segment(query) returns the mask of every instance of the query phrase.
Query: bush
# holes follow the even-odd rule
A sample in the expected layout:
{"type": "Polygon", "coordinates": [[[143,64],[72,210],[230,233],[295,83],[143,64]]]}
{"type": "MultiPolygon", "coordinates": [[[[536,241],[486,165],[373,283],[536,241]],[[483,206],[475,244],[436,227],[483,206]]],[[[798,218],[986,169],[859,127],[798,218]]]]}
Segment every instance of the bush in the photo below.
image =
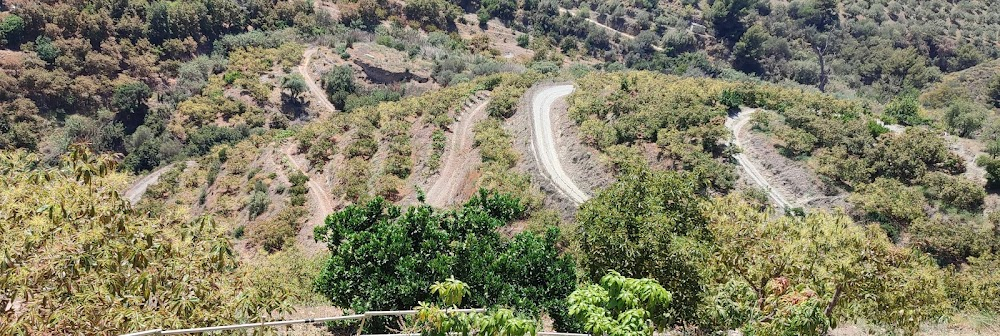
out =
{"type": "Polygon", "coordinates": [[[944,118],[946,125],[956,134],[963,137],[968,137],[981,128],[984,120],[988,115],[989,111],[970,101],[963,100],[953,101],[946,111],[944,118]]]}
{"type": "Polygon", "coordinates": [[[247,203],[249,218],[252,220],[258,216],[266,211],[270,203],[270,200],[266,192],[263,192],[255,190],[252,194],[247,203]]]}
{"type": "Polygon", "coordinates": [[[260,223],[253,227],[248,238],[251,243],[262,248],[266,251],[272,253],[283,249],[289,239],[296,236],[300,228],[300,219],[309,212],[301,207],[289,207],[280,212],[273,218],[260,223]]]}
{"type": "Polygon", "coordinates": [[[604,149],[610,146],[618,144],[618,140],[617,131],[612,127],[603,121],[595,118],[589,118],[580,125],[581,140],[586,144],[596,147],[599,149],[604,149]]]}
{"type": "Polygon", "coordinates": [[[327,93],[332,104],[339,109],[344,109],[348,96],[356,91],[357,87],[354,80],[354,74],[353,69],[349,66],[336,66],[324,74],[321,79],[324,89],[327,93]]]}
{"type": "Polygon", "coordinates": [[[887,116],[893,119],[897,122],[906,125],[914,125],[922,123],[920,115],[920,106],[918,100],[912,95],[906,94],[896,97],[886,105],[884,113],[887,116]]]}
{"type": "Polygon", "coordinates": [[[933,172],[925,175],[921,180],[921,184],[926,186],[925,193],[929,199],[939,200],[946,206],[967,211],[978,211],[983,204],[985,196],[985,191],[982,186],[961,176],[954,176],[939,172],[933,172]]]}

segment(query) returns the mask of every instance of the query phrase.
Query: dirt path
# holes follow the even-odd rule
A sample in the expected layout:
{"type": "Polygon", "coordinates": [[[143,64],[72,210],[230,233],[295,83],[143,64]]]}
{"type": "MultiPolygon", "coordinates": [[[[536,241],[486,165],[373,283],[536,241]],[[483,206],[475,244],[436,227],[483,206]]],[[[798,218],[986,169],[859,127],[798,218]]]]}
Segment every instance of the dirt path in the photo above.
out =
{"type": "Polygon", "coordinates": [[[315,102],[322,106],[323,110],[318,111],[320,116],[337,111],[337,110],[328,99],[324,90],[318,85],[316,80],[311,76],[311,72],[309,70],[309,64],[318,47],[312,46],[305,50],[302,63],[298,67],[298,71],[303,77],[315,102]]]}
{"type": "MultiPolygon", "coordinates": [[[[777,191],[777,189],[766,180],[760,170],[751,161],[745,154],[741,153],[734,156],[738,164],[747,174],[754,183],[767,191],[769,196],[774,202],[778,206],[786,209],[795,207],[786,198],[777,191]]],[[[750,120],[750,115],[756,111],[755,109],[743,110],[734,118],[727,119],[726,126],[733,132],[733,142],[738,146],[745,147],[740,134],[742,129],[750,120]]]]}
{"type": "MultiPolygon", "coordinates": [[[[617,34],[629,40],[636,39],[633,35],[623,32],[599,22],[588,17],[585,20],[614,34],[617,34]]],[[[568,13],[574,16],[578,14],[573,10],[568,10],[561,7],[559,9],[559,13],[568,13]]],[[[650,45],[654,50],[662,52],[664,48],[654,45],[650,45]]]]}
{"type": "Polygon", "coordinates": [[[320,183],[316,182],[313,177],[296,162],[295,158],[291,155],[292,147],[286,147],[283,152],[290,165],[295,169],[310,177],[307,182],[308,192],[311,197],[311,202],[309,202],[309,212],[310,216],[308,220],[300,230],[297,236],[297,241],[303,252],[310,255],[323,251],[325,245],[320,242],[316,242],[313,238],[313,234],[314,228],[324,224],[326,216],[335,209],[335,204],[330,200],[329,195],[320,183]]]}
{"type": "Polygon", "coordinates": [[[552,127],[551,110],[556,101],[570,94],[575,88],[571,85],[559,85],[546,88],[536,92],[532,99],[532,147],[537,161],[548,177],[555,185],[557,190],[577,205],[581,204],[591,197],[585,193],[578,187],[570,176],[564,170],[559,158],[552,127]]]}
{"type": "Polygon", "coordinates": [[[427,191],[427,204],[437,207],[443,207],[455,204],[458,199],[463,183],[472,171],[479,157],[478,151],[473,148],[474,125],[486,117],[486,109],[489,99],[487,99],[472,108],[467,110],[452,127],[453,132],[445,148],[442,166],[438,178],[427,191]]]}
{"type": "MultiPolygon", "coordinates": [[[[128,200],[134,205],[138,203],[141,199],[148,187],[158,182],[159,177],[168,170],[172,168],[177,163],[172,163],[156,170],[137,180],[122,192],[123,197],[128,200]]],[[[197,164],[195,161],[185,161],[184,164],[187,167],[197,164]]]]}

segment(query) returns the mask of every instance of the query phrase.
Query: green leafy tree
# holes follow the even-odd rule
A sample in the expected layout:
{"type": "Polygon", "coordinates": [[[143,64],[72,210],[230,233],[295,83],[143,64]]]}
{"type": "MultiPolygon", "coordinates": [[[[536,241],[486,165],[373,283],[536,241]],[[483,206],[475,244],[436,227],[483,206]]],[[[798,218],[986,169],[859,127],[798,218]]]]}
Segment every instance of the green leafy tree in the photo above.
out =
{"type": "Polygon", "coordinates": [[[986,171],[987,175],[987,187],[991,188],[995,188],[1000,187],[1000,159],[990,156],[983,155],[976,158],[976,162],[977,166],[982,167],[986,171]]]}
{"type": "Polygon", "coordinates": [[[60,56],[61,52],[53,43],[51,39],[45,36],[38,36],[35,41],[35,51],[39,57],[41,59],[51,64],[51,63],[55,62],[55,59],[60,56]]]}
{"type": "Polygon", "coordinates": [[[754,10],[758,4],[758,0],[715,0],[707,12],[706,17],[716,31],[716,35],[728,41],[734,42],[743,35],[746,30],[744,17],[754,10]]]}
{"type": "MultiPolygon", "coordinates": [[[[556,244],[559,238],[558,230],[552,227],[542,236],[527,231],[507,240],[496,229],[522,214],[523,208],[518,200],[503,195],[482,191],[460,209],[449,211],[437,210],[425,205],[401,209],[378,197],[365,204],[351,206],[328,217],[325,225],[316,229],[315,236],[329,247],[331,255],[315,287],[336,305],[358,311],[408,309],[430,299],[425,290],[436,280],[448,276],[468,280],[469,304],[478,307],[507,306],[535,315],[544,310],[555,319],[557,329],[567,324],[564,299],[575,287],[574,266],[571,259],[560,254],[556,244]]],[[[390,320],[376,320],[369,326],[376,331],[392,326],[390,320]]]]}
{"type": "Polygon", "coordinates": [[[111,104],[117,113],[117,119],[121,121],[127,126],[129,130],[133,130],[144,121],[148,110],[147,101],[151,95],[151,89],[144,82],[135,81],[122,84],[116,86],[112,95],[111,104]]]}
{"type": "Polygon", "coordinates": [[[751,334],[782,335],[824,335],[840,321],[860,318],[877,325],[911,334],[916,332],[921,323],[938,318],[950,309],[945,297],[944,274],[927,256],[893,244],[877,226],[860,227],[846,217],[822,212],[799,216],[774,217],[771,212],[730,196],[716,201],[707,207],[708,229],[715,239],[706,252],[707,302],[702,314],[706,319],[704,326],[712,330],[738,329],[751,334]]]}
{"type": "Polygon", "coordinates": [[[763,51],[763,47],[766,41],[771,38],[762,25],[754,25],[749,28],[740,38],[733,47],[734,63],[734,67],[745,72],[759,75],[764,73],[760,60],[768,56],[763,51]]]}
{"type": "Polygon", "coordinates": [[[662,287],[656,280],[647,278],[641,279],[628,278],[614,271],[601,278],[600,283],[587,285],[576,290],[567,298],[570,314],[582,322],[586,332],[595,335],[626,336],[652,335],[655,330],[663,330],[667,325],[667,308],[672,299],[671,293],[662,287]]]}
{"type": "Polygon", "coordinates": [[[607,189],[601,191],[581,206],[577,214],[578,229],[573,236],[574,245],[579,249],[579,264],[590,279],[599,280],[607,270],[614,269],[626,276],[654,278],[674,295],[669,314],[675,323],[691,320],[700,300],[700,280],[697,267],[687,254],[691,243],[705,238],[704,229],[706,222],[699,207],[702,200],[696,188],[697,184],[692,175],[667,171],[633,170],[620,176],[619,181],[607,189]]]}
{"type": "Polygon", "coordinates": [[[0,22],[0,47],[13,47],[18,45],[21,41],[21,37],[23,36],[26,25],[24,19],[17,15],[6,15],[0,22]]]}
{"type": "Polygon", "coordinates": [[[987,85],[987,90],[986,94],[989,101],[996,107],[1000,107],[1000,75],[994,75],[992,79],[991,78],[987,85]]]}
{"type": "Polygon", "coordinates": [[[288,90],[289,96],[297,101],[301,98],[302,93],[308,90],[307,84],[303,76],[299,74],[292,74],[282,78],[281,86],[284,94],[284,90],[288,90]]]}
{"type": "Polygon", "coordinates": [[[448,30],[454,28],[454,21],[462,10],[448,1],[440,0],[416,0],[414,1],[408,1],[403,7],[403,11],[408,20],[415,22],[424,27],[429,29],[448,30]]]}
{"type": "Polygon", "coordinates": [[[884,112],[886,116],[890,117],[897,122],[906,125],[913,125],[921,123],[920,110],[920,104],[915,95],[913,94],[905,94],[896,97],[886,105],[884,112]]]}
{"type": "Polygon", "coordinates": [[[332,104],[339,109],[343,109],[348,96],[356,91],[357,87],[355,82],[353,69],[349,66],[337,66],[324,74],[321,79],[323,86],[329,97],[332,104]]]}
{"type": "Polygon", "coordinates": [[[892,236],[896,237],[904,227],[916,220],[925,217],[924,208],[927,202],[923,194],[914,187],[909,187],[893,179],[877,178],[873,183],[857,186],[855,192],[849,196],[849,202],[854,206],[858,218],[883,225],[892,236]]]}
{"type": "Polygon", "coordinates": [[[268,286],[259,286],[256,278],[241,266],[225,233],[209,216],[191,220],[170,211],[154,214],[137,211],[119,193],[130,179],[115,170],[118,158],[108,155],[94,155],[81,146],[76,146],[55,166],[45,166],[40,157],[20,151],[6,151],[1,154],[0,196],[7,201],[0,205],[0,211],[9,215],[0,221],[0,256],[0,307],[20,306],[16,315],[9,310],[0,315],[0,335],[40,334],[112,334],[158,328],[176,329],[198,325],[261,322],[275,312],[288,312],[287,293],[268,286]]]}
{"type": "Polygon", "coordinates": [[[963,137],[968,137],[981,128],[989,112],[973,102],[965,100],[959,100],[952,103],[945,112],[944,120],[947,126],[956,134],[963,137]]]}

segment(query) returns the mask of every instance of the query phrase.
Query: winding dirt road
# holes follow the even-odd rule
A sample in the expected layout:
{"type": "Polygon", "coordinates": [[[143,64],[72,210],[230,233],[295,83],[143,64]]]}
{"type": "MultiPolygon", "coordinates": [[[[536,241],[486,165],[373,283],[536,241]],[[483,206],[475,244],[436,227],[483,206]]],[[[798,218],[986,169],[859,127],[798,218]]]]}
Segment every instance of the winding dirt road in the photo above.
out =
{"type": "Polygon", "coordinates": [[[309,69],[309,64],[312,60],[312,56],[316,53],[318,47],[311,46],[303,53],[303,60],[298,67],[298,72],[303,76],[311,94],[314,96],[314,101],[319,103],[325,111],[322,110],[318,111],[320,116],[337,111],[337,110],[327,98],[325,92],[317,83],[311,75],[309,69]]]}
{"type": "Polygon", "coordinates": [[[450,137],[444,151],[443,164],[440,170],[440,175],[427,191],[427,204],[437,207],[443,207],[451,205],[458,201],[463,183],[467,178],[479,156],[474,149],[473,131],[475,124],[486,118],[486,107],[490,99],[486,99],[472,108],[467,110],[460,120],[452,127],[453,133],[450,137]]]}
{"type": "MultiPolygon", "coordinates": [[[[788,209],[795,207],[768,182],[760,171],[746,155],[739,153],[734,156],[739,166],[745,171],[752,181],[760,187],[766,190],[773,202],[780,207],[788,209]]],[[[728,118],[725,124],[733,133],[733,142],[738,146],[745,147],[740,135],[743,127],[750,121],[750,115],[756,111],[756,109],[749,109],[741,111],[735,118],[728,118]]]]}
{"type": "Polygon", "coordinates": [[[558,190],[570,200],[578,205],[588,200],[590,196],[583,192],[575,183],[569,175],[565,172],[559,159],[554,137],[551,115],[552,106],[558,100],[572,93],[575,88],[571,85],[559,85],[542,89],[536,92],[532,98],[532,147],[537,161],[547,176],[554,184],[558,190]]]}
{"type": "MultiPolygon", "coordinates": [[[[335,208],[334,203],[329,199],[329,195],[320,183],[316,182],[314,177],[310,176],[307,182],[308,192],[312,199],[311,205],[309,211],[310,216],[307,222],[300,230],[297,236],[297,240],[304,251],[311,254],[321,251],[325,248],[323,244],[314,240],[312,235],[315,227],[324,225],[326,216],[335,208]]],[[[283,153],[291,166],[303,174],[309,175],[307,171],[302,168],[291,154],[292,147],[286,147],[283,153]]]]}
{"type": "Polygon", "coordinates": [[[124,191],[123,195],[130,203],[134,205],[138,203],[149,186],[156,183],[161,175],[169,169],[173,167],[173,163],[156,170],[137,180],[124,191]]]}

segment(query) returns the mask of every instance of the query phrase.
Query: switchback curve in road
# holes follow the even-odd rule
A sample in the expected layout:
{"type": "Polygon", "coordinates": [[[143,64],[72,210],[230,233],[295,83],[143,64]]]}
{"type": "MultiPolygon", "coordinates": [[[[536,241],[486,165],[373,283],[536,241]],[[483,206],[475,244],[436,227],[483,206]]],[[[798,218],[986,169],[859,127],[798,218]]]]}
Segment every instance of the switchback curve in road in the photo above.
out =
{"type": "Polygon", "coordinates": [[[575,88],[571,85],[560,85],[544,88],[536,92],[532,98],[532,128],[533,134],[532,145],[538,164],[560,192],[570,200],[578,205],[588,200],[590,196],[583,192],[575,183],[569,175],[565,172],[559,159],[554,136],[551,116],[553,104],[558,100],[572,93],[575,88]]]}
{"type": "MultiPolygon", "coordinates": [[[[748,174],[753,183],[766,190],[771,200],[780,207],[788,209],[793,208],[793,205],[771,185],[748,157],[742,153],[734,155],[738,165],[748,174]]],[[[742,129],[750,120],[749,116],[757,110],[755,109],[749,109],[740,112],[735,118],[731,117],[725,123],[726,127],[730,129],[733,134],[733,142],[738,146],[745,147],[740,135],[742,129]]]]}

